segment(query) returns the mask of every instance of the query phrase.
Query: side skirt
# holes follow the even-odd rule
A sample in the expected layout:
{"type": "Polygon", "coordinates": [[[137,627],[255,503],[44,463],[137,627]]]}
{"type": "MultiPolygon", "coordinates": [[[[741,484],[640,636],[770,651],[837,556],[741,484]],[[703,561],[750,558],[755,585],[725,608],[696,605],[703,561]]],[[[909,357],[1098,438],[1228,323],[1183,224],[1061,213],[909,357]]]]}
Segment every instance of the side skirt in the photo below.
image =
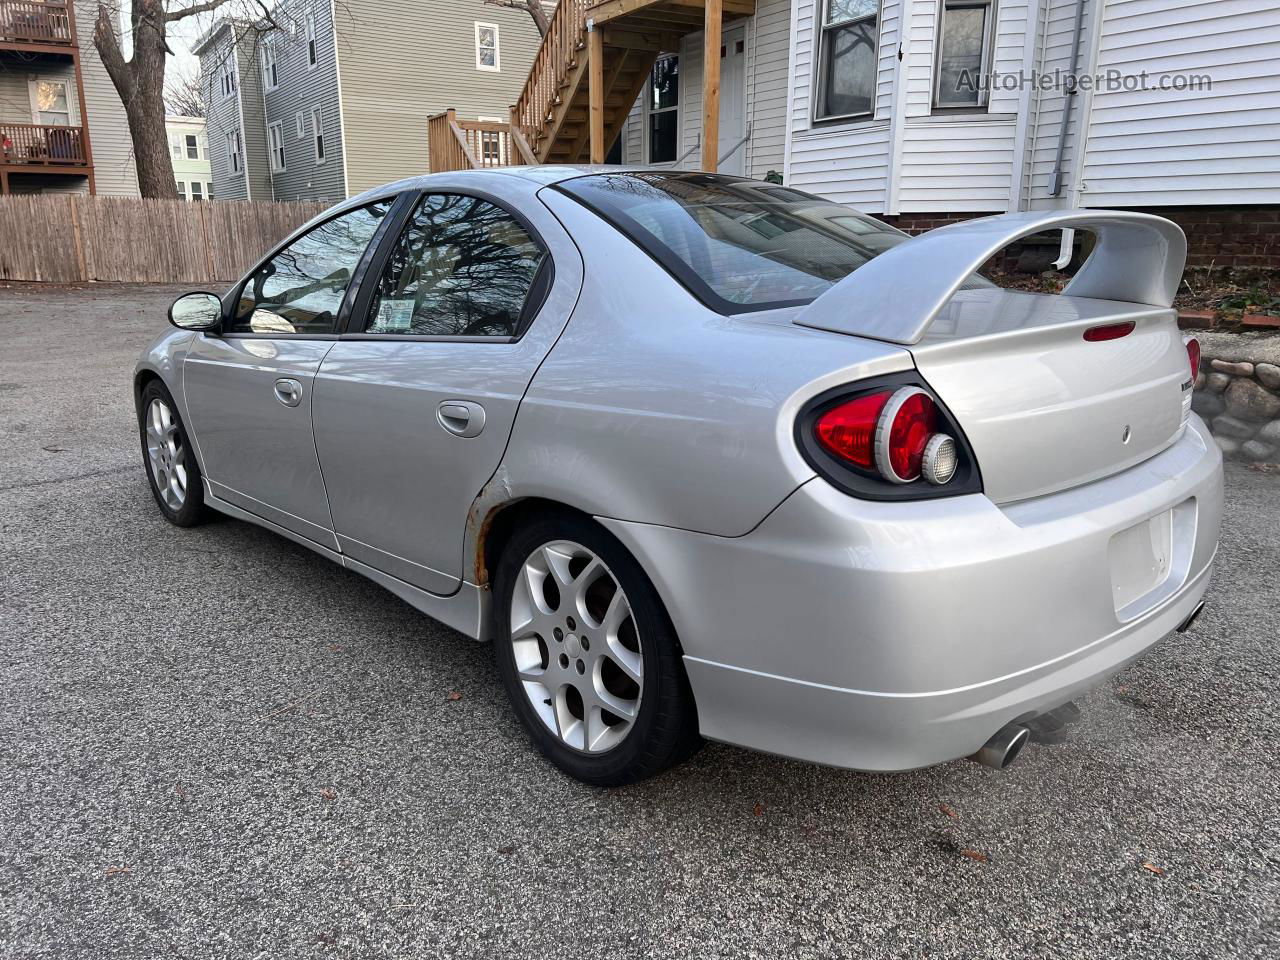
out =
{"type": "Polygon", "coordinates": [[[489,640],[490,615],[490,591],[464,580],[456,593],[446,597],[434,594],[354,560],[211,494],[206,482],[206,502],[209,507],[236,519],[257,525],[310,549],[328,559],[366,577],[402,599],[416,609],[472,639],[489,640]]]}

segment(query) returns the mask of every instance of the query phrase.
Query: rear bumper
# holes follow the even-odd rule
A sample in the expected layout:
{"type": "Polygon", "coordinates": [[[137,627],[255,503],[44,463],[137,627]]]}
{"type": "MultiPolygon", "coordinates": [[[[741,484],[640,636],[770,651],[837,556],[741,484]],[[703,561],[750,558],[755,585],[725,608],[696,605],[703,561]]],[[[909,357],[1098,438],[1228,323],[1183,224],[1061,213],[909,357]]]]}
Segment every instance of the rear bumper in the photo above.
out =
{"type": "Polygon", "coordinates": [[[856,501],[818,480],[807,482],[744,538],[722,538],[639,524],[603,520],[640,559],[660,592],[681,637],[704,736],[811,761],[868,770],[905,770],[969,755],[1002,725],[1064,702],[1117,671],[1183,622],[1207,589],[1222,509],[1221,456],[1203,424],[1194,416],[1182,439],[1158,456],[1115,476],[1069,491],[999,508],[982,495],[910,504],[856,501]],[[1166,576],[1135,592],[1113,538],[1141,522],[1171,517],[1166,576]]]}

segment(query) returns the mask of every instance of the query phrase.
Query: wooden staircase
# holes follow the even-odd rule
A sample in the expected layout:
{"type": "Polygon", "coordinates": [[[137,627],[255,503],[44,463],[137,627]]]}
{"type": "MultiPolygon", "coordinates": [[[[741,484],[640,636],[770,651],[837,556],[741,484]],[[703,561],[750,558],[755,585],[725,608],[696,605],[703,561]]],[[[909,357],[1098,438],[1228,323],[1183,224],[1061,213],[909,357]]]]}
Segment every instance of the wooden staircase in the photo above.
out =
{"type": "MultiPolygon", "coordinates": [[[[677,51],[682,35],[704,28],[704,0],[560,0],[532,65],[522,94],[511,110],[510,129],[526,143],[538,163],[582,163],[591,160],[593,107],[597,107],[594,122],[599,125],[596,159],[600,161],[616,141],[660,53],[677,51]]],[[[756,0],[705,0],[706,6],[714,9],[716,46],[718,41],[721,10],[731,18],[753,14],[756,0]]]]}

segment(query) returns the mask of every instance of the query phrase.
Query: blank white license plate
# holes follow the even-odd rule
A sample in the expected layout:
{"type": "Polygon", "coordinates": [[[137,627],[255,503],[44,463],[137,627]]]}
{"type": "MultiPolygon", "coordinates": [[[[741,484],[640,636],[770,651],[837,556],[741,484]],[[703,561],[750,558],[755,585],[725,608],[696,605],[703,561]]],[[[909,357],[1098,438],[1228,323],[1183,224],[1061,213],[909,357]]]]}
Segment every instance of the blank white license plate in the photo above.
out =
{"type": "Polygon", "coordinates": [[[1171,509],[1115,534],[1110,541],[1110,566],[1115,608],[1119,612],[1157,589],[1169,578],[1173,563],[1174,537],[1174,510],[1171,509]]]}

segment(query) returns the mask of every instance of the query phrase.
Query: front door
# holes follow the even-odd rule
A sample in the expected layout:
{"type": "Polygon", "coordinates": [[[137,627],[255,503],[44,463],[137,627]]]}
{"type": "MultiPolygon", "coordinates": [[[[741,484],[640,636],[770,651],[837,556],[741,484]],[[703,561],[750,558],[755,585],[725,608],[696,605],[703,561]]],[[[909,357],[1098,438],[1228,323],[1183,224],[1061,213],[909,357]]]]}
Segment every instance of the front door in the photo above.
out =
{"type": "Polygon", "coordinates": [[[745,120],[746,116],[745,103],[746,50],[745,29],[739,28],[724,31],[721,50],[721,79],[719,145],[717,156],[726,158],[719,163],[718,172],[734,175],[744,175],[746,168],[745,120]]]}
{"type": "Polygon", "coordinates": [[[337,319],[357,266],[390,204],[383,202],[353,211],[319,225],[280,251],[244,282],[231,317],[220,335],[198,335],[184,365],[184,386],[190,418],[211,494],[331,549],[337,549],[312,434],[312,390],[322,359],[335,344],[337,319]]]}
{"type": "Polygon", "coordinates": [[[350,558],[437,594],[453,593],[466,575],[462,551],[471,504],[500,464],[522,395],[565,321],[577,295],[580,266],[557,274],[571,244],[553,218],[535,201],[524,210],[537,224],[513,215],[496,200],[442,192],[423,195],[398,240],[384,254],[385,263],[352,317],[350,331],[323,360],[315,388],[315,438],[340,549],[350,558]]]}

